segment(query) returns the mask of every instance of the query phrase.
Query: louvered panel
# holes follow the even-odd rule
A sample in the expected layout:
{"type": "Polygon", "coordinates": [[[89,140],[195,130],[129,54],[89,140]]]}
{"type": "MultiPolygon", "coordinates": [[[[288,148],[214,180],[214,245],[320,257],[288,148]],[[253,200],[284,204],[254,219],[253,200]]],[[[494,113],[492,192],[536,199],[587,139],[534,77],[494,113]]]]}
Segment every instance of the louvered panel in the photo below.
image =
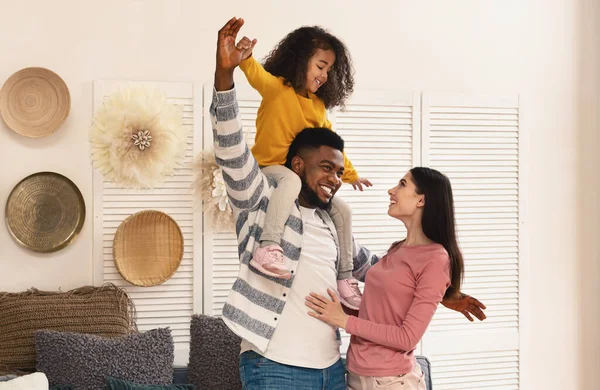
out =
{"type": "Polygon", "coordinates": [[[436,390],[467,390],[471,389],[510,390],[519,390],[519,370],[518,363],[519,359],[518,350],[469,353],[455,353],[444,355],[440,355],[430,358],[432,366],[432,381],[436,390]]]}
{"type": "MultiPolygon", "coordinates": [[[[357,91],[343,111],[336,111],[331,119],[334,129],[345,140],[345,151],[360,176],[367,178],[373,183],[374,187],[366,189],[362,192],[353,190],[351,185],[345,184],[336,196],[341,196],[353,209],[353,234],[359,242],[377,254],[383,254],[389,247],[391,243],[405,236],[405,230],[402,224],[387,215],[389,200],[386,190],[396,185],[401,177],[419,160],[414,151],[419,148],[419,125],[420,111],[418,95],[408,94],[400,94],[396,91],[357,91]]],[[[351,338],[342,330],[342,343],[341,351],[344,356],[351,338]]]]}
{"type": "Polygon", "coordinates": [[[519,112],[518,97],[472,96],[441,94],[431,95],[423,94],[423,165],[438,169],[449,177],[453,186],[458,238],[465,262],[465,276],[462,290],[478,298],[487,305],[486,321],[470,323],[461,316],[440,306],[422,342],[423,351],[432,361],[435,389],[518,389],[519,273],[519,141],[519,112]],[[479,344],[466,335],[472,332],[481,332],[480,336],[490,340],[479,344]]]}
{"type": "Polygon", "coordinates": [[[393,242],[404,236],[404,229],[401,223],[390,218],[387,214],[389,199],[386,190],[396,185],[399,179],[414,165],[415,160],[414,150],[419,136],[415,137],[415,128],[419,127],[420,108],[419,99],[410,94],[400,94],[396,91],[357,91],[343,111],[336,111],[332,118],[334,130],[344,138],[346,154],[353,164],[360,176],[367,178],[373,183],[374,187],[366,189],[362,192],[353,190],[351,185],[345,184],[336,196],[340,196],[351,205],[353,212],[353,231],[356,239],[375,253],[384,253],[393,242]]]}
{"type": "MultiPolygon", "coordinates": [[[[427,158],[428,165],[445,173],[453,183],[457,181],[454,192],[458,234],[461,247],[465,253],[465,277],[464,290],[476,296],[486,292],[493,294],[495,289],[506,289],[516,294],[518,290],[518,261],[509,256],[497,258],[492,262],[484,262],[481,256],[501,248],[506,255],[518,252],[518,144],[519,140],[518,125],[518,103],[516,99],[512,102],[505,100],[500,103],[506,107],[494,107],[452,106],[452,99],[445,100],[441,97],[439,105],[431,104],[427,106],[424,134],[427,138],[423,156],[427,158]],[[461,145],[489,146],[475,154],[471,148],[463,149],[461,145]],[[471,267],[472,263],[487,263],[488,267],[477,272],[471,267]],[[493,178],[501,178],[505,181],[515,183],[508,189],[493,178]],[[463,180],[462,173],[472,174],[467,180],[463,180]],[[495,268],[491,265],[503,265],[502,269],[495,268]],[[504,223],[507,219],[513,223],[504,223]]],[[[518,328],[518,308],[515,304],[514,313],[494,307],[489,307],[490,318],[483,323],[469,324],[454,315],[454,323],[458,328],[491,327],[497,322],[503,326],[511,324],[518,328]],[[504,315],[495,315],[497,310],[504,315]]],[[[443,328],[451,323],[439,320],[445,315],[442,308],[430,326],[430,331],[436,331],[438,326],[443,328]]]]}
{"type": "MultiPolygon", "coordinates": [[[[167,95],[171,103],[178,105],[182,108],[182,121],[188,132],[184,162],[162,186],[152,189],[124,189],[115,183],[106,181],[96,172],[93,180],[97,198],[95,202],[95,255],[96,273],[95,282],[110,282],[127,290],[136,305],[138,328],[142,331],[168,326],[171,330],[175,344],[176,362],[187,362],[190,338],[189,333],[190,318],[194,310],[194,304],[199,295],[194,290],[194,239],[200,235],[194,222],[195,215],[194,196],[192,191],[193,175],[191,167],[195,149],[198,143],[194,137],[195,130],[202,125],[196,121],[197,107],[201,107],[201,95],[195,100],[193,85],[188,83],[147,83],[158,88],[167,95]],[[181,265],[173,276],[160,286],[148,287],[133,286],[122,278],[115,266],[112,253],[113,240],[117,229],[124,219],[136,212],[150,209],[164,212],[171,216],[181,228],[184,239],[184,253],[181,265]]],[[[94,86],[95,90],[94,108],[99,107],[105,97],[118,89],[122,84],[115,82],[96,82],[94,86]]],[[[127,83],[135,85],[140,83],[127,83]]]]}

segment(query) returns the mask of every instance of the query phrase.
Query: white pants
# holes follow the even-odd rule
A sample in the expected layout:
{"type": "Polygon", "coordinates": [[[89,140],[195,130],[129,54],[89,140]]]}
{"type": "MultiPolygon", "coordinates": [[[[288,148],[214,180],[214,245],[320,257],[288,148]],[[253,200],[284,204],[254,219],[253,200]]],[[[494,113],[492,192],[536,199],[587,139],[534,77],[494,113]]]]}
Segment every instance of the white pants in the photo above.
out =
{"type": "Polygon", "coordinates": [[[398,376],[386,376],[382,377],[366,376],[360,376],[348,370],[347,383],[347,389],[350,390],[426,390],[426,385],[420,365],[417,362],[412,372],[398,376]]]}

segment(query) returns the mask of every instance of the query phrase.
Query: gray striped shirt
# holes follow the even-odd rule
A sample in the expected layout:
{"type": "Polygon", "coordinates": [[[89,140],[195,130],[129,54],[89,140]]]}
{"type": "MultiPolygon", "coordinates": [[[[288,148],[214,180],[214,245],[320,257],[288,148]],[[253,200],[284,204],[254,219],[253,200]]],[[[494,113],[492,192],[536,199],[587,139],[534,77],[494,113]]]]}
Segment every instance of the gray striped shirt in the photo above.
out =
{"type": "MultiPolygon", "coordinates": [[[[262,274],[249,264],[261,234],[267,207],[275,185],[260,170],[244,139],[242,125],[235,89],[223,92],[214,91],[210,112],[213,129],[214,149],[217,163],[223,170],[223,174],[236,223],[236,231],[240,261],[240,270],[223,310],[223,319],[230,329],[263,351],[265,351],[277,325],[278,319],[285,306],[298,264],[302,243],[303,226],[298,203],[287,219],[281,245],[284,251],[284,255],[293,277],[287,281],[262,274]]],[[[368,268],[377,262],[379,258],[354,241],[354,277],[363,281],[368,268]]],[[[331,231],[336,231],[328,214],[322,210],[317,210],[331,231]]]]}

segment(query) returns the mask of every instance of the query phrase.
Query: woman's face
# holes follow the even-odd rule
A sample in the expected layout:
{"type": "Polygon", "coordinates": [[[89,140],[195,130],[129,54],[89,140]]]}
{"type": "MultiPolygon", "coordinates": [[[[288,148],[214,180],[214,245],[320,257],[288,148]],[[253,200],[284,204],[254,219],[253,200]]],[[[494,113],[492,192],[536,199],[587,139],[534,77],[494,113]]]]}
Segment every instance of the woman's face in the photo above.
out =
{"type": "Polygon", "coordinates": [[[407,172],[399,182],[398,185],[388,191],[390,198],[390,202],[388,210],[388,214],[393,217],[401,220],[405,218],[413,216],[419,208],[423,207],[425,203],[424,195],[416,193],[416,186],[410,172],[407,172]]]}

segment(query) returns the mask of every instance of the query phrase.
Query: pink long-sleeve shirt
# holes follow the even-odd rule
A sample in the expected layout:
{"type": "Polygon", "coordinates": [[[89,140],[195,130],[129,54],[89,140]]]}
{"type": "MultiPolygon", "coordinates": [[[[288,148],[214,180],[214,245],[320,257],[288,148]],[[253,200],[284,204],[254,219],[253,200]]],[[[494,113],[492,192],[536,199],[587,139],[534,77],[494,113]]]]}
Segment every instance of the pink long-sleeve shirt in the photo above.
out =
{"type": "Polygon", "coordinates": [[[449,256],[445,249],[438,244],[395,248],[370,269],[366,275],[364,292],[358,317],[350,316],[345,330],[352,336],[347,358],[348,369],[356,374],[366,376],[389,376],[400,375],[411,372],[416,361],[414,354],[414,350],[425,332],[450,283],[449,274],[449,256]]]}

